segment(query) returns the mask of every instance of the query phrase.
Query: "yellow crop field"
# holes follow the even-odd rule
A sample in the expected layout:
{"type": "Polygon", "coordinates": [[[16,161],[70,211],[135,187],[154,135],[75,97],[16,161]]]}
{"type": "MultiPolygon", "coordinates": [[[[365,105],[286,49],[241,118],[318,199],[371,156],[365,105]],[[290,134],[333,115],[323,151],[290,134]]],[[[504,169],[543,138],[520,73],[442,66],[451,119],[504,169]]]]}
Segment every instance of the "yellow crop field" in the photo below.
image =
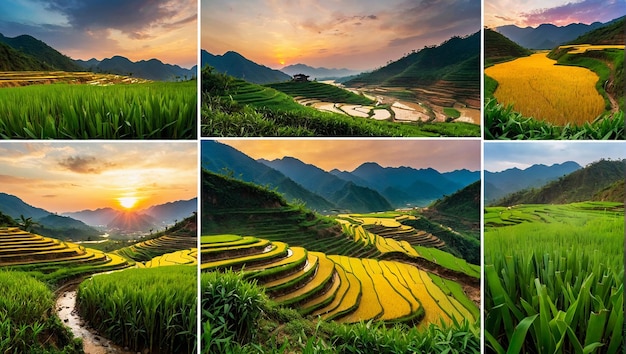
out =
{"type": "Polygon", "coordinates": [[[465,318],[454,306],[451,302],[449,297],[433,282],[426,272],[420,271],[420,276],[423,282],[426,289],[432,298],[436,300],[438,306],[450,317],[454,317],[458,320],[465,318]]]}
{"type": "Polygon", "coordinates": [[[271,243],[273,248],[268,252],[258,253],[248,256],[236,258],[232,258],[219,261],[207,262],[202,263],[201,268],[203,270],[207,270],[216,268],[223,267],[242,265],[248,262],[252,262],[274,258],[286,253],[288,246],[286,243],[276,241],[271,243]]]}
{"type": "MultiPolygon", "coordinates": [[[[441,320],[448,324],[452,323],[450,316],[440,307],[439,303],[442,301],[446,302],[447,296],[440,291],[439,297],[432,296],[427,287],[423,279],[428,278],[427,281],[436,288],[426,273],[414,267],[396,262],[388,262],[387,264],[393,272],[396,267],[399,273],[409,284],[409,288],[413,295],[418,298],[423,309],[424,309],[425,315],[421,322],[420,326],[426,326],[430,323],[440,323],[441,320]]],[[[459,316],[456,320],[460,320],[463,318],[459,316]]]]}
{"type": "Polygon", "coordinates": [[[624,45],[599,45],[579,44],[575,44],[573,45],[558,46],[561,49],[566,49],[571,48],[571,50],[568,50],[568,53],[575,54],[585,53],[585,52],[594,50],[615,49],[624,49],[624,45]]]}
{"type": "Polygon", "coordinates": [[[333,275],[333,282],[330,288],[325,293],[320,296],[314,298],[300,305],[301,313],[307,313],[318,307],[323,306],[323,304],[327,303],[334,300],[337,295],[338,290],[341,285],[341,279],[338,273],[336,271],[333,275]]]}
{"type": "Polygon", "coordinates": [[[530,56],[495,65],[485,69],[485,73],[499,83],[494,95],[499,102],[506,105],[512,104],[515,110],[526,116],[545,120],[558,125],[564,125],[570,123],[582,124],[593,120],[604,111],[604,100],[594,87],[599,78],[595,73],[585,68],[569,66],[553,65],[557,62],[546,57],[546,53],[537,53],[530,56]]]}
{"type": "MultiPolygon", "coordinates": [[[[323,315],[324,318],[327,318],[333,314],[351,308],[350,304],[348,303],[352,297],[353,300],[351,305],[354,306],[358,297],[358,290],[360,290],[360,284],[356,279],[358,286],[354,286],[353,293],[356,288],[356,292],[351,296],[347,295],[352,285],[352,283],[344,269],[336,262],[335,269],[339,278],[338,283],[338,287],[335,293],[335,298],[329,303],[327,305],[312,312],[313,316],[323,315]],[[344,304],[345,308],[340,305],[344,304]]],[[[351,273],[350,275],[355,278],[351,273]]]]}
{"type": "Polygon", "coordinates": [[[352,272],[361,282],[361,300],[357,309],[348,315],[339,319],[338,322],[353,323],[361,320],[365,321],[377,318],[382,315],[383,310],[376,292],[374,284],[360,259],[348,257],[348,260],[351,266],[352,272]]]}
{"type": "Polygon", "coordinates": [[[281,266],[292,263],[297,262],[307,257],[307,250],[301,247],[290,247],[289,256],[268,264],[246,267],[246,271],[262,270],[281,266]]]}
{"type": "Polygon", "coordinates": [[[196,249],[187,249],[165,254],[155,257],[151,260],[145,263],[144,266],[145,268],[149,268],[161,266],[182,265],[190,265],[197,264],[197,256],[195,257],[193,256],[196,249]]]}
{"type": "Polygon", "coordinates": [[[318,267],[314,278],[303,286],[287,294],[273,298],[278,303],[285,302],[289,303],[293,299],[300,297],[309,293],[315,289],[321,284],[329,280],[334,275],[335,269],[335,263],[324,254],[319,252],[309,252],[309,255],[316,256],[318,259],[318,267]]]}
{"type": "MultiPolygon", "coordinates": [[[[308,253],[307,259],[307,263],[304,268],[294,273],[284,277],[281,277],[269,282],[263,283],[263,285],[266,289],[270,289],[283,284],[288,283],[293,280],[297,279],[301,277],[305,274],[315,270],[318,265],[319,258],[316,256],[308,253]]],[[[247,267],[244,269],[249,270],[247,267]]]]}

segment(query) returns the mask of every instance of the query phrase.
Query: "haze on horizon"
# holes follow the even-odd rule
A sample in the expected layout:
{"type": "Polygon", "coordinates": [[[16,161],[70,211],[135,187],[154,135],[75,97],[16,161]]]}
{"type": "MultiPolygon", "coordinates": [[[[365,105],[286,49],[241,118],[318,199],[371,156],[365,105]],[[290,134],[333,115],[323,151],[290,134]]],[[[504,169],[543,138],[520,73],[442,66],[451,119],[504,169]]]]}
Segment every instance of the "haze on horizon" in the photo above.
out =
{"type": "Polygon", "coordinates": [[[197,0],[172,0],[155,2],[151,0],[100,0],[78,1],[50,0],[2,0],[0,4],[0,33],[7,37],[14,37],[25,34],[35,37],[73,59],[87,60],[94,58],[100,60],[118,55],[124,56],[133,61],[147,60],[155,58],[165,63],[175,64],[188,69],[197,64],[197,0]]]}
{"type": "Polygon", "coordinates": [[[120,198],[138,198],[134,210],[174,201],[191,199],[197,197],[197,142],[179,142],[173,141],[166,144],[154,142],[116,142],[104,143],[87,142],[71,143],[59,142],[43,143],[5,142],[0,145],[0,192],[14,195],[31,205],[53,212],[61,213],[110,207],[119,210],[125,210],[120,204],[120,198]]]}
{"type": "Polygon", "coordinates": [[[584,167],[588,164],[603,159],[626,159],[626,151],[623,144],[617,144],[610,142],[599,142],[585,141],[581,142],[571,141],[564,142],[541,141],[537,142],[503,142],[484,142],[484,171],[497,172],[516,167],[522,170],[536,164],[543,164],[549,166],[555,164],[560,164],[567,161],[573,161],[584,167]]]}
{"type": "Polygon", "coordinates": [[[606,23],[626,14],[626,0],[554,0],[547,3],[545,0],[530,0],[526,1],[508,0],[484,0],[484,23],[486,27],[493,28],[505,25],[516,25],[520,27],[536,27],[542,24],[552,24],[558,26],[564,26],[574,23],[590,24],[594,22],[606,23]]]}
{"type": "Polygon", "coordinates": [[[404,166],[420,169],[432,168],[442,173],[463,169],[474,171],[480,170],[481,162],[480,140],[436,140],[394,139],[362,140],[329,140],[325,139],[307,140],[282,140],[263,139],[245,140],[222,140],[218,141],[236,149],[256,160],[262,158],[268,160],[280,159],[287,156],[294,157],[305,163],[314,165],[324,170],[329,171],[336,168],[343,171],[352,171],[362,164],[368,162],[374,162],[384,167],[397,167],[404,166]]]}
{"type": "Polygon", "coordinates": [[[288,65],[300,63],[316,67],[345,68],[356,70],[369,70],[386,65],[387,61],[395,61],[414,50],[419,50],[425,46],[438,45],[452,37],[470,35],[480,30],[481,22],[480,0],[392,0],[386,1],[364,0],[310,0],[290,1],[268,0],[201,0],[201,48],[215,55],[221,55],[228,51],[236,51],[251,60],[269,67],[279,69],[288,65]]]}

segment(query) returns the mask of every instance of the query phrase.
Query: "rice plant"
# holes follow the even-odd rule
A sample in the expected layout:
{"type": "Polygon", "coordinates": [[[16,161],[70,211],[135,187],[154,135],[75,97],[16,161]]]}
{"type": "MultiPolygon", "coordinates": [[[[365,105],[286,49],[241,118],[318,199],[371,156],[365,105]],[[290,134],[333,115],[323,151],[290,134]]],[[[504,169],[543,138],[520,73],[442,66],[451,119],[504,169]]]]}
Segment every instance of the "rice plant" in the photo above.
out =
{"type": "Polygon", "coordinates": [[[0,88],[0,137],[6,139],[22,138],[27,139],[192,139],[196,137],[197,93],[195,80],[187,82],[161,82],[126,85],[100,86],[60,84],[46,85],[36,85],[12,88],[0,88]]]}
{"type": "Polygon", "coordinates": [[[591,211],[583,204],[558,206],[521,206],[515,214],[529,214],[527,219],[516,218],[518,225],[487,228],[485,234],[485,269],[486,281],[485,308],[486,312],[485,333],[488,352],[505,353],[620,353],[623,347],[623,290],[624,266],[623,262],[624,226],[623,208],[619,211],[591,211]],[[531,216],[539,209],[550,218],[539,219],[531,216]]]}
{"type": "Polygon", "coordinates": [[[161,353],[195,353],[196,342],[196,266],[170,266],[156,268],[130,269],[113,273],[97,275],[83,282],[78,289],[77,303],[84,318],[88,319],[94,328],[108,338],[123,346],[127,346],[136,351],[147,349],[161,353]]]}
{"type": "Polygon", "coordinates": [[[49,314],[54,307],[53,293],[47,285],[24,272],[20,272],[0,270],[0,328],[0,352],[5,353],[82,353],[82,343],[78,340],[74,340],[69,330],[65,328],[57,316],[49,314]]]}

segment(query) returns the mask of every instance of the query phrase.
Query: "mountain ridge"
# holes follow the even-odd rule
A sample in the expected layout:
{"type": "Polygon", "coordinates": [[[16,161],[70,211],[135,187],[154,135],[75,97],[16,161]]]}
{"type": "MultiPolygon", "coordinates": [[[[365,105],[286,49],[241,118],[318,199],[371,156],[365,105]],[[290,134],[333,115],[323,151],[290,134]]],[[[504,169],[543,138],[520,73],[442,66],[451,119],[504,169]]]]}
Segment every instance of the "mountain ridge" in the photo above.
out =
{"type": "Polygon", "coordinates": [[[110,58],[106,58],[101,61],[93,58],[86,61],[82,60],[76,60],[74,61],[84,69],[95,72],[103,72],[136,77],[150,80],[163,81],[171,81],[195,77],[197,72],[193,69],[186,69],[176,65],[164,63],[158,59],[154,58],[147,60],[132,61],[124,56],[116,55],[110,58]]]}
{"type": "Polygon", "coordinates": [[[201,49],[201,67],[208,65],[212,67],[218,72],[227,74],[231,76],[245,80],[252,83],[263,84],[278,82],[291,80],[292,77],[282,72],[254,62],[240,54],[233,51],[228,51],[222,55],[216,55],[209,53],[206,49],[201,49]]]}
{"type": "Polygon", "coordinates": [[[606,25],[600,22],[595,22],[588,25],[581,23],[573,23],[563,26],[558,26],[547,23],[541,24],[534,28],[529,26],[521,28],[515,25],[511,25],[499,26],[494,29],[496,31],[523,47],[531,49],[550,49],[575,39],[579,36],[590,31],[606,25]]]}

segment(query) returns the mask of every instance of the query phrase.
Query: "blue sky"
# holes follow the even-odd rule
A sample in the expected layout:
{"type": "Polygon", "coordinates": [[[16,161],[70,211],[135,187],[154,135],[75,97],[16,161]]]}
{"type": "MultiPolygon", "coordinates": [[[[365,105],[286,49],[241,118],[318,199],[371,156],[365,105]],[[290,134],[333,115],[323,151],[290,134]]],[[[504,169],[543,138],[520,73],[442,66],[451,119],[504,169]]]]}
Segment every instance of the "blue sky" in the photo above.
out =
{"type": "Polygon", "coordinates": [[[580,142],[570,141],[557,142],[551,141],[542,141],[534,142],[525,141],[521,142],[484,142],[484,167],[486,171],[496,172],[515,167],[524,169],[536,164],[550,165],[573,160],[583,167],[589,163],[603,159],[626,159],[626,144],[622,142],[604,142],[584,141],[580,142]]]}
{"type": "Polygon", "coordinates": [[[301,63],[332,68],[369,69],[385,65],[388,60],[397,60],[405,54],[428,45],[437,45],[455,35],[465,36],[476,32],[481,28],[480,0],[314,0],[296,0],[292,1],[276,0],[201,0],[201,47],[211,53],[220,55],[229,50],[235,51],[254,61],[273,68],[281,68],[286,65],[301,63]]]}
{"type": "Polygon", "coordinates": [[[156,58],[167,63],[176,64],[189,68],[197,63],[197,0],[169,0],[165,1],[143,0],[100,0],[78,1],[56,0],[1,0],[0,5],[0,31],[4,36],[11,37],[27,34],[43,41],[71,58],[87,60],[95,57],[100,60],[117,55],[122,55],[134,61],[156,58]]]}

